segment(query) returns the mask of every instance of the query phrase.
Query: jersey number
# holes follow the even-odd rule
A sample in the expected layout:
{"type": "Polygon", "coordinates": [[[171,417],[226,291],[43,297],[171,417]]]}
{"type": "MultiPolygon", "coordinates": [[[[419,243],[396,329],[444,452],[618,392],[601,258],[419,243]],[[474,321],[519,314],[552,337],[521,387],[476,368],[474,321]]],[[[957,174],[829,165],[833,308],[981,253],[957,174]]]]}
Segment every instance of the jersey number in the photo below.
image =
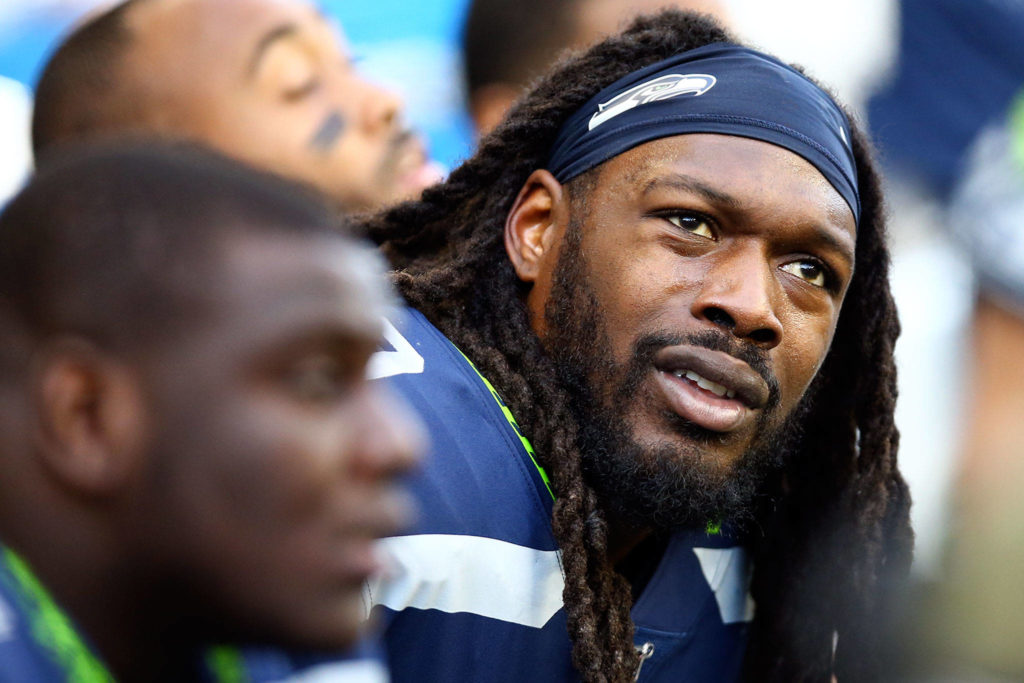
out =
{"type": "Polygon", "coordinates": [[[372,355],[367,366],[367,374],[369,379],[377,379],[404,374],[421,374],[424,369],[424,359],[396,328],[386,319],[384,325],[383,342],[380,349],[372,355]]]}

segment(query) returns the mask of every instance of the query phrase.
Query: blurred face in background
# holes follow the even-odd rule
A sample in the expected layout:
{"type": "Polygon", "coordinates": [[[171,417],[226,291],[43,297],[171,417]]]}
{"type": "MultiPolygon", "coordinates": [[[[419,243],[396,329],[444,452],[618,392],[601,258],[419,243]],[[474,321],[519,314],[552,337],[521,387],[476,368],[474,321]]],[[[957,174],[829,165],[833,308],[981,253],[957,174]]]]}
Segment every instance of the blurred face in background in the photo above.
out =
{"type": "Polygon", "coordinates": [[[367,81],[355,71],[338,28],[309,3],[286,0],[147,0],[132,8],[126,20],[133,38],[125,68],[142,90],[152,127],[159,133],[195,139],[242,160],[314,186],[347,211],[368,210],[418,196],[423,189],[441,179],[436,165],[430,162],[420,141],[402,122],[402,104],[395,95],[367,81]]]}
{"type": "MultiPolygon", "coordinates": [[[[535,42],[525,50],[527,65],[544,56],[543,65],[527,76],[483,84],[470,94],[470,110],[478,133],[481,137],[492,131],[503,119],[516,100],[522,95],[530,80],[541,75],[556,58],[560,50],[585,48],[620,30],[638,15],[653,13],[663,8],[670,7],[712,15],[727,27],[730,21],[727,9],[720,0],[563,0],[550,4],[549,14],[551,22],[566,23],[570,29],[560,36],[561,42],[556,45],[535,42]]],[[[500,50],[502,46],[497,44],[494,49],[500,50]]]]}
{"type": "Polygon", "coordinates": [[[568,46],[581,47],[590,45],[619,30],[634,17],[641,14],[654,13],[666,7],[670,7],[712,15],[722,23],[728,25],[729,21],[727,9],[720,0],[585,0],[577,3],[574,19],[576,32],[568,46]]]}
{"type": "Polygon", "coordinates": [[[324,238],[237,237],[223,247],[222,261],[197,299],[202,315],[148,355],[142,370],[150,406],[149,464],[137,493],[131,545],[171,590],[176,609],[211,622],[194,625],[211,637],[319,648],[341,648],[355,637],[363,617],[362,584],[379,566],[373,547],[374,539],[400,531],[412,511],[397,480],[413,465],[424,443],[419,423],[381,383],[368,381],[365,366],[378,346],[383,317],[389,309],[381,260],[369,248],[324,238]]]}

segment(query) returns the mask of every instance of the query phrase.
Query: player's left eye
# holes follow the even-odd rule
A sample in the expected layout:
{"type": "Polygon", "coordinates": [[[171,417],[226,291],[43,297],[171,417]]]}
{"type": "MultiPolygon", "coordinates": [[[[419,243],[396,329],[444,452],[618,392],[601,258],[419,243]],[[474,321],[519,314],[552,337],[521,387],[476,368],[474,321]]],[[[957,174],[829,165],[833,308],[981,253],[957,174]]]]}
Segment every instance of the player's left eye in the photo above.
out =
{"type": "Polygon", "coordinates": [[[827,271],[823,264],[814,260],[799,260],[782,265],[781,269],[794,275],[817,287],[825,288],[828,282],[827,271]]]}

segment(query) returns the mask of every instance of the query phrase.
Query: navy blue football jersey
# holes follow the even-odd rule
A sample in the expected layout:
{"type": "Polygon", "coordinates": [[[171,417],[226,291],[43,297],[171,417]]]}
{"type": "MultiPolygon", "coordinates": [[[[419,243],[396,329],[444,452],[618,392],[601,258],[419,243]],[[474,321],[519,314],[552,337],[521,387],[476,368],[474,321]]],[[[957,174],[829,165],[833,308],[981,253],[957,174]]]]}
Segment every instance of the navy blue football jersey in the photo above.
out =
{"type": "MultiPolygon", "coordinates": [[[[423,418],[432,442],[428,459],[409,484],[422,511],[418,526],[407,534],[382,540],[382,547],[391,558],[392,570],[367,584],[366,603],[384,623],[388,661],[394,681],[578,681],[571,664],[571,651],[562,599],[564,578],[550,520],[554,498],[545,477],[507,407],[465,356],[418,312],[411,310],[398,326],[388,325],[386,350],[373,360],[372,375],[387,380],[423,418]]],[[[739,676],[752,610],[748,589],[750,571],[744,550],[725,536],[702,531],[678,531],[669,542],[663,558],[633,607],[637,646],[644,655],[639,681],[730,681],[739,676]]]]}

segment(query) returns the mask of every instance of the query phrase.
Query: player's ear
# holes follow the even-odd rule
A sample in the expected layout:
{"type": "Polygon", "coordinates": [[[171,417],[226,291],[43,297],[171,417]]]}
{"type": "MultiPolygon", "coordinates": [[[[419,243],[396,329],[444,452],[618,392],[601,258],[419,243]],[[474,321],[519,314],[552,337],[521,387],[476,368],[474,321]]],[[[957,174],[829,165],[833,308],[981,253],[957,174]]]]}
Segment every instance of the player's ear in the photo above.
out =
{"type": "Polygon", "coordinates": [[[138,468],[143,449],[144,421],[142,394],[136,377],[126,366],[88,341],[78,338],[63,338],[48,344],[37,354],[32,368],[36,425],[34,429],[36,449],[47,472],[64,486],[85,496],[102,497],[116,494],[138,468]]]}
{"type": "Polygon", "coordinates": [[[535,282],[545,261],[556,256],[559,235],[564,231],[569,215],[567,196],[561,184],[547,170],[537,170],[530,175],[517,196],[508,215],[505,226],[505,244],[508,255],[519,278],[525,282],[535,282]]]}

